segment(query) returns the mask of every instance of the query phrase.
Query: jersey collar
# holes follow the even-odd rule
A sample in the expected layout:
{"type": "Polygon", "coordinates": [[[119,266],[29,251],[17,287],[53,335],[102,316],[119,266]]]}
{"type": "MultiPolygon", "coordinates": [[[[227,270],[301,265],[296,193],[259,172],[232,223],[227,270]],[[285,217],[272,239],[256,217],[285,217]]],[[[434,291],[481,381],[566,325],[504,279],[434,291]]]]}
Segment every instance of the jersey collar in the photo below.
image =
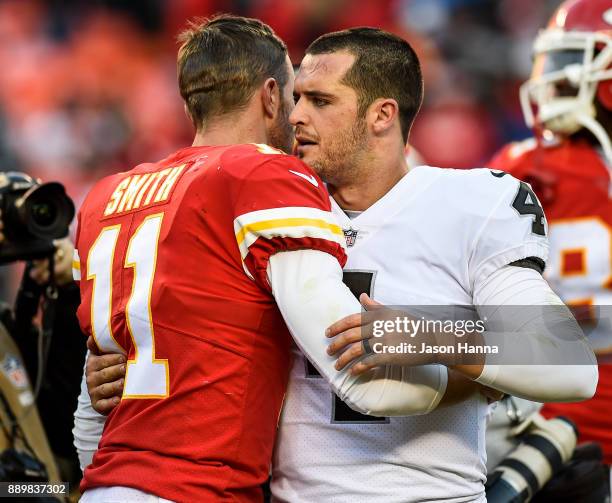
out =
{"type": "Polygon", "coordinates": [[[420,194],[427,187],[423,184],[415,183],[418,177],[419,167],[410,170],[381,198],[359,215],[351,219],[344,212],[335,200],[330,196],[332,208],[335,215],[342,225],[343,229],[361,229],[365,227],[379,227],[382,223],[395,215],[405,207],[409,202],[420,194]]]}

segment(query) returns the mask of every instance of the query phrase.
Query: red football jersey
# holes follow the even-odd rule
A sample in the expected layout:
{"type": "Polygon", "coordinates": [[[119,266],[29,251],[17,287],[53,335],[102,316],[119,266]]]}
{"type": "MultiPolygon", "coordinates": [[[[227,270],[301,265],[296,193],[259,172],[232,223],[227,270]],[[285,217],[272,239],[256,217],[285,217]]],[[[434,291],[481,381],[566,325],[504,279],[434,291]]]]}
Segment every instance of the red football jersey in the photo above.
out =
{"type": "MultiPolygon", "coordinates": [[[[597,322],[589,318],[591,309],[597,314],[596,306],[612,306],[612,201],[609,195],[610,177],[606,163],[595,148],[585,141],[564,141],[557,145],[543,146],[532,139],[505,147],[490,163],[490,167],[508,172],[518,178],[531,183],[545,210],[549,226],[550,254],[545,275],[551,286],[567,305],[576,306],[576,316],[586,322],[585,330],[595,349],[602,353],[612,352],[612,334],[610,330],[610,309],[599,312],[605,316],[597,322]]],[[[542,413],[548,417],[563,415],[569,417],[577,423],[581,441],[599,441],[604,449],[606,463],[612,463],[612,366],[608,355],[600,358],[598,387],[594,398],[584,402],[546,404],[542,413]]]]}
{"type": "Polygon", "coordinates": [[[279,251],[314,248],[332,254],[344,266],[344,238],[331,213],[328,193],[320,179],[302,162],[265,145],[239,145],[233,146],[186,148],[155,164],[141,164],[132,170],[105,178],[92,189],[80,211],[76,246],[80,263],[82,303],[77,314],[84,333],[93,335],[102,351],[124,351],[128,358],[123,397],[118,407],[109,415],[98,450],[84,474],[81,490],[102,486],[129,486],[178,502],[261,501],[260,485],[268,476],[274,439],[290,365],[290,336],[272,296],[265,272],[270,255],[279,251]]]}

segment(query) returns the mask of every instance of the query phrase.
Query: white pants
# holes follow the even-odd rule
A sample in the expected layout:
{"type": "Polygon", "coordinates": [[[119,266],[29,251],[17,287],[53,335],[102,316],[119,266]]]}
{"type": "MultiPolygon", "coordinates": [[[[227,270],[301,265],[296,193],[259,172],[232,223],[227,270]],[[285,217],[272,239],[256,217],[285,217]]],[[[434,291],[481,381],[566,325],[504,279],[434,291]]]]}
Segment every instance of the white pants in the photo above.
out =
{"type": "Polygon", "coordinates": [[[80,503],[174,503],[171,501],[133,488],[118,486],[112,487],[103,487],[95,488],[85,491],[80,500],[80,503]]]}

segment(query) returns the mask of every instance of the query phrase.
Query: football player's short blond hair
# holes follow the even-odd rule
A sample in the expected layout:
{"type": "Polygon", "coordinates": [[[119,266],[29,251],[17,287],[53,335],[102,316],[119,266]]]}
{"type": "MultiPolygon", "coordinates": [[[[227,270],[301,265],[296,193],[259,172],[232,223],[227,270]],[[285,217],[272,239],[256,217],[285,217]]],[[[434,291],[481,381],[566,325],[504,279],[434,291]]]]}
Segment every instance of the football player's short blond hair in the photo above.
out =
{"type": "Polygon", "coordinates": [[[257,87],[270,77],[274,78],[282,91],[288,80],[288,68],[286,63],[287,49],[284,43],[269,26],[255,19],[223,14],[207,19],[201,19],[190,22],[187,29],[179,35],[178,40],[181,44],[178,54],[177,64],[179,88],[191,118],[197,130],[201,130],[211,117],[233,112],[246,105],[257,87]]]}

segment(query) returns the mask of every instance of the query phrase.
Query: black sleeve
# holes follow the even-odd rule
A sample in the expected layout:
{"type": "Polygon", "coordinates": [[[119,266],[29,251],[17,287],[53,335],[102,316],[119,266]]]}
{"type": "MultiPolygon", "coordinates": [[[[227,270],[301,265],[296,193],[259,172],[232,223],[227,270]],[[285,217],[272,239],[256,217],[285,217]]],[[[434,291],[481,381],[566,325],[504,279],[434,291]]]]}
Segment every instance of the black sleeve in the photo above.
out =
{"type": "Polygon", "coordinates": [[[81,332],[76,313],[78,307],[80,303],[80,291],[75,282],[59,288],[54,321],[52,338],[50,346],[43,386],[37,402],[40,414],[49,438],[52,450],[58,455],[72,458],[76,455],[72,442],[73,411],[76,409],[86,351],[86,338],[81,332]]]}
{"type": "Polygon", "coordinates": [[[527,258],[515,261],[510,263],[509,265],[519,267],[529,268],[535,270],[541,274],[543,274],[545,267],[545,261],[538,257],[527,257],[527,258]]]}

